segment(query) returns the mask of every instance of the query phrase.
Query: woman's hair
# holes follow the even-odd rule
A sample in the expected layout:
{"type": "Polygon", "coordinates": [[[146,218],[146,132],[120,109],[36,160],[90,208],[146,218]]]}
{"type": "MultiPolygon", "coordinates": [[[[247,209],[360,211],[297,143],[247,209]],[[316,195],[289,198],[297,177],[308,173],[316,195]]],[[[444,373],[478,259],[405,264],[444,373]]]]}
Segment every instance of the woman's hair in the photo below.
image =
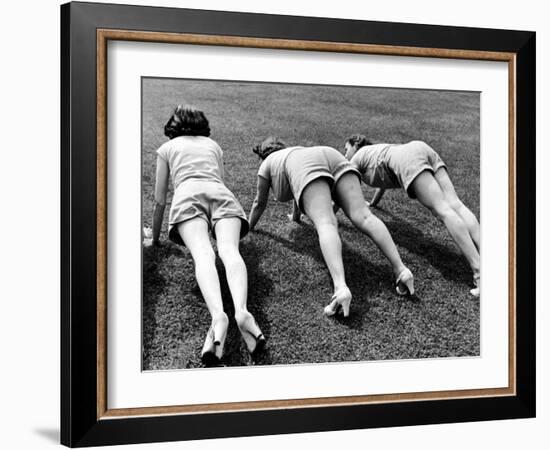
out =
{"type": "Polygon", "coordinates": [[[210,130],[209,123],[203,112],[189,105],[178,105],[170,118],[164,127],[164,134],[171,139],[181,136],[210,136],[210,130]]]}
{"type": "Polygon", "coordinates": [[[282,149],[287,147],[286,143],[279,138],[278,137],[270,136],[262,142],[258,144],[253,147],[253,152],[257,154],[262,160],[266,159],[270,154],[274,152],[282,149]]]}
{"type": "Polygon", "coordinates": [[[368,140],[366,136],[361,134],[354,134],[347,138],[347,139],[344,144],[349,144],[358,149],[364,146],[368,145],[372,145],[372,141],[368,140]]]}

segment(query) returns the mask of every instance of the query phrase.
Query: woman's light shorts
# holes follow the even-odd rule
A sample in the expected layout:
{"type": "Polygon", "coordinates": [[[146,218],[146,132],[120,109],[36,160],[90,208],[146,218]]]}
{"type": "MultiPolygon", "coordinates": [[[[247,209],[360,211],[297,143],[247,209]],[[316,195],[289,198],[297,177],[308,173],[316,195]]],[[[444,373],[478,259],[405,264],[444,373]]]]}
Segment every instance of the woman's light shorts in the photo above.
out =
{"type": "Polygon", "coordinates": [[[298,148],[290,153],[285,162],[285,169],[294,197],[300,208],[304,213],[301,197],[306,186],[317,178],[326,178],[332,190],[343,175],[349,172],[356,174],[360,178],[360,172],[337,150],[331,147],[319,146],[311,147],[298,148]]]}
{"type": "Polygon", "coordinates": [[[429,145],[422,141],[412,141],[408,143],[400,145],[392,145],[390,151],[388,166],[396,175],[401,185],[406,191],[410,198],[417,198],[411,185],[415,178],[421,173],[426,170],[434,173],[439,169],[446,166],[441,158],[429,145]]]}
{"type": "Polygon", "coordinates": [[[236,217],[241,219],[241,238],[245,236],[249,230],[249,224],[244,210],[232,192],[222,183],[207,181],[194,180],[182,183],[176,189],[172,201],[169,218],[169,239],[178,244],[184,245],[178,230],[177,226],[182,222],[198,217],[203,218],[208,224],[210,230],[215,240],[215,226],[220,219],[236,217]]]}

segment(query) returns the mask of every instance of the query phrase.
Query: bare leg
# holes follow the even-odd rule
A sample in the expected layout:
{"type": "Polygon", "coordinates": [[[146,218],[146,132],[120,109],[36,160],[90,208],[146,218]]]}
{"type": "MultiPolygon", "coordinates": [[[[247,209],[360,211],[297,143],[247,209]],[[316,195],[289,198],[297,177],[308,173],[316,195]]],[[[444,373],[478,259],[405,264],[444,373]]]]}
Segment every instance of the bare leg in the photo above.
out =
{"type": "Polygon", "coordinates": [[[214,351],[216,357],[221,358],[227,330],[228,323],[228,319],[223,309],[219,279],[215,264],[215,254],[210,243],[208,231],[208,225],[206,221],[200,218],[195,218],[178,224],[178,229],[183,241],[191,253],[195,264],[195,273],[198,284],[209,311],[212,318],[212,325],[207,337],[203,351],[203,355],[207,351],[214,351]]]}
{"type": "Polygon", "coordinates": [[[247,269],[239,251],[239,245],[241,222],[240,218],[226,218],[218,221],[215,228],[218,253],[225,267],[227,279],[235,308],[235,312],[242,311],[246,311],[248,282],[247,277],[247,269]]]}
{"type": "Polygon", "coordinates": [[[448,202],[451,206],[460,216],[466,224],[471,237],[478,251],[480,250],[480,225],[477,219],[470,209],[466,207],[458,197],[454,188],[454,186],[445,168],[439,168],[434,176],[445,196],[448,202]]]}
{"type": "Polygon", "coordinates": [[[479,276],[480,264],[480,260],[479,253],[470,235],[467,225],[461,217],[451,206],[447,200],[442,190],[431,172],[424,170],[413,182],[413,187],[418,200],[425,206],[438,218],[443,222],[454,240],[468,261],[474,273],[474,278],[479,276]]]}
{"type": "Polygon", "coordinates": [[[238,218],[226,218],[218,221],[215,228],[218,252],[226,271],[226,275],[235,310],[235,318],[247,347],[251,353],[256,351],[258,337],[263,336],[257,324],[252,315],[247,309],[248,282],[246,266],[239,251],[239,245],[241,225],[241,220],[238,218]]]}
{"type": "Polygon", "coordinates": [[[316,229],[322,253],[332,279],[335,292],[347,287],[342,257],[342,246],[337,227],[337,221],[332,208],[332,201],[330,187],[326,180],[321,178],[313,181],[306,186],[302,194],[302,202],[306,213],[313,223],[316,229]]]}
{"type": "Polygon", "coordinates": [[[405,268],[398,251],[390,234],[384,223],[371,212],[364,199],[360,186],[359,180],[355,174],[351,173],[347,173],[342,176],[338,182],[335,189],[336,202],[342,209],[346,215],[359,230],[371,238],[390,262],[395,276],[398,277],[405,268]]]}
{"type": "Polygon", "coordinates": [[[329,270],[333,282],[334,292],[330,304],[326,306],[324,310],[325,314],[331,316],[338,313],[340,308],[345,318],[348,316],[352,297],[351,293],[346,283],[342,255],[342,246],[337,227],[337,221],[333,211],[331,193],[328,183],[325,179],[317,179],[307,185],[302,194],[302,200],[306,214],[310,218],[314,225],[318,234],[319,242],[323,256],[329,270]]]}

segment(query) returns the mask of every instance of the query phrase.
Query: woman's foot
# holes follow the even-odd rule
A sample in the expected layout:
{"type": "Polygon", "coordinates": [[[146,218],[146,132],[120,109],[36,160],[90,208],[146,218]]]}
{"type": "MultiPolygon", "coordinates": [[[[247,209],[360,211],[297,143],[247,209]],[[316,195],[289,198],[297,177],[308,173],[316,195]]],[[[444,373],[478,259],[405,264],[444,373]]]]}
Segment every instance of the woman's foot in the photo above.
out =
{"type": "Polygon", "coordinates": [[[412,272],[408,268],[404,268],[398,275],[396,280],[395,287],[397,294],[404,296],[405,295],[414,295],[414,278],[412,272]]]}
{"type": "Polygon", "coordinates": [[[479,297],[480,295],[480,286],[479,288],[480,277],[479,272],[478,274],[474,274],[474,288],[470,290],[470,294],[474,296],[475,297],[479,297]]]}
{"type": "Polygon", "coordinates": [[[223,350],[229,322],[226,313],[221,313],[220,315],[213,319],[204,342],[203,348],[201,354],[201,360],[206,367],[211,367],[220,365],[223,354],[223,350]]]}
{"type": "Polygon", "coordinates": [[[250,312],[246,311],[240,311],[235,313],[235,319],[241,334],[249,352],[253,357],[259,353],[265,348],[266,340],[261,331],[256,321],[250,312]]]}
{"type": "Polygon", "coordinates": [[[336,291],[332,297],[331,303],[324,308],[324,313],[328,316],[333,316],[341,311],[344,317],[348,317],[349,315],[350,306],[352,295],[348,287],[346,286],[336,291]]]}

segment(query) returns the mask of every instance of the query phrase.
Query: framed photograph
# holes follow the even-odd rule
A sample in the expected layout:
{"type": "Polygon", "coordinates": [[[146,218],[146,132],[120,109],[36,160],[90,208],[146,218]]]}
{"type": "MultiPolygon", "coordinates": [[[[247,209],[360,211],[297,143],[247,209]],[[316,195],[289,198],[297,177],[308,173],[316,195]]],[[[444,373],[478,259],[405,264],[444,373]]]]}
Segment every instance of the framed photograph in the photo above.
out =
{"type": "Polygon", "coordinates": [[[535,417],[535,32],[85,3],[71,3],[61,6],[61,205],[61,443],[71,447],[535,417]]]}

